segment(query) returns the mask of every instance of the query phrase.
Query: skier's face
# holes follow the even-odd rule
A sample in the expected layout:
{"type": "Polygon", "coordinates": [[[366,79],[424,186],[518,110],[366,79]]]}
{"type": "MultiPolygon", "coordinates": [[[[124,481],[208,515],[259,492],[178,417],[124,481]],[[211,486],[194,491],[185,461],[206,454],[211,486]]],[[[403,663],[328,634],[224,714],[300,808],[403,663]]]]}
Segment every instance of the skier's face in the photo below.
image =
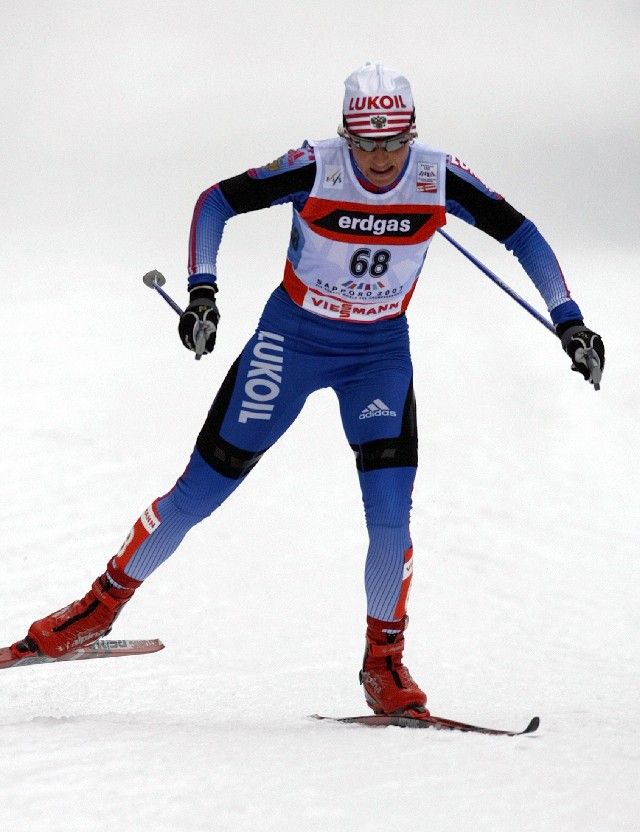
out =
{"type": "Polygon", "coordinates": [[[395,150],[390,151],[378,145],[374,151],[366,152],[354,145],[350,147],[358,168],[372,184],[382,187],[390,184],[398,177],[407,158],[410,147],[408,143],[395,150]]]}

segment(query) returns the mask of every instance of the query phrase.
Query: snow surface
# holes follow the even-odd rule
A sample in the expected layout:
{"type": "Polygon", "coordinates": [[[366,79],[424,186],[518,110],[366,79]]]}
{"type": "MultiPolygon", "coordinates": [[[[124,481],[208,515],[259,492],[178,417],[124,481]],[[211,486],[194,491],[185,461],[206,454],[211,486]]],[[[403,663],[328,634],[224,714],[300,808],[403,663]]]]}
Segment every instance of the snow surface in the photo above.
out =
{"type": "MultiPolygon", "coordinates": [[[[320,724],[305,716],[366,712],[357,676],[363,650],[365,533],[356,473],[331,390],[311,396],[299,420],[213,518],[193,530],[179,551],[144,585],[118,621],[113,637],[162,637],[167,649],[151,656],[11,670],[0,674],[0,831],[13,832],[260,830],[491,832],[615,832],[638,829],[640,781],[638,419],[638,249],[596,235],[601,216],[574,204],[571,181],[537,171],[534,190],[527,172],[501,159],[508,182],[521,184],[511,200],[547,233],[589,323],[605,335],[608,362],[599,394],[571,372],[556,340],[449,246],[436,238],[410,311],[421,439],[413,518],[415,564],[406,655],[412,674],[426,687],[434,714],[500,727],[521,729],[535,713],[542,719],[536,736],[505,738],[320,724]]],[[[166,10],[142,38],[142,24],[157,20],[155,4],[121,4],[122,27],[108,26],[110,4],[97,4],[95,26],[71,15],[75,4],[60,4],[66,20],[45,20],[27,3],[27,23],[52,32],[35,58],[19,4],[6,3],[13,44],[3,58],[20,124],[11,141],[3,208],[0,386],[1,538],[0,643],[22,636],[31,621],[83,594],[144,508],[180,475],[216,388],[254,326],[265,299],[280,278],[290,219],[287,207],[239,218],[226,230],[221,257],[221,336],[215,354],[198,363],[178,344],[175,314],[141,283],[142,273],[158,267],[176,299],[183,304],[185,246],[193,201],[211,181],[267,159],[297,140],[311,110],[293,111],[265,142],[259,113],[234,151],[217,136],[213,148],[179,108],[195,104],[193,65],[166,10]],[[133,81],[116,94],[109,86],[114,72],[133,81]]],[[[512,257],[482,235],[452,219],[448,229],[532,302],[542,305],[512,257]]],[[[362,59],[364,41],[333,72],[339,81],[362,59]]],[[[470,133],[466,147],[488,161],[494,157],[483,137],[470,133]]],[[[239,103],[230,95],[220,113],[226,138],[239,103]]],[[[228,89],[244,92],[241,58],[226,53],[238,75],[228,89]]],[[[498,140],[507,155],[522,141],[516,130],[498,140]]],[[[593,204],[602,207],[602,180],[591,178],[593,204]]],[[[229,39],[244,33],[240,18],[234,18],[229,39]]],[[[544,118],[565,117],[550,104],[544,118]]]]}

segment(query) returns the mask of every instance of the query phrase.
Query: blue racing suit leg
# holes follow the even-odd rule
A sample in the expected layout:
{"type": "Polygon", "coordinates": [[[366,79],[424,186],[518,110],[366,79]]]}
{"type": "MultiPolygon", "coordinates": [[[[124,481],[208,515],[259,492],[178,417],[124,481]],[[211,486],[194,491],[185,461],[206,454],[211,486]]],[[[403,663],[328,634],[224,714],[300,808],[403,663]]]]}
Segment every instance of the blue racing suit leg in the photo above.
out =
{"type": "Polygon", "coordinates": [[[257,329],[224,380],[200,433],[187,468],[169,493],[155,501],[137,522],[113,564],[135,580],[143,580],[174,552],[190,528],[213,512],[234,491],[259,460],[295,420],[311,391],[332,386],[338,395],[345,432],[356,455],[370,540],[365,570],[369,615],[387,620],[402,618],[411,569],[409,515],[417,455],[415,416],[406,320],[402,317],[369,325],[328,321],[299,308],[279,288],[268,301],[257,329]]]}
{"type": "MultiPolygon", "coordinates": [[[[212,405],[186,469],[169,493],[155,501],[137,522],[113,563],[128,576],[142,581],[174,552],[190,529],[214,511],[239,485],[265,452],[286,430],[296,418],[310,392],[320,385],[318,372],[310,372],[310,356],[297,351],[294,343],[289,343],[295,330],[295,321],[282,314],[281,304],[271,301],[267,305],[256,331],[230,369],[212,405]]],[[[297,308],[289,301],[292,308],[284,310],[294,315],[297,308]]]]}
{"type": "Polygon", "coordinates": [[[365,568],[365,583],[368,616],[385,621],[396,621],[404,618],[413,567],[413,553],[409,527],[412,491],[417,467],[417,429],[415,400],[412,382],[412,369],[407,339],[405,348],[401,342],[395,347],[400,351],[380,354],[375,364],[357,378],[337,389],[343,424],[348,441],[355,453],[369,539],[365,568]]]}

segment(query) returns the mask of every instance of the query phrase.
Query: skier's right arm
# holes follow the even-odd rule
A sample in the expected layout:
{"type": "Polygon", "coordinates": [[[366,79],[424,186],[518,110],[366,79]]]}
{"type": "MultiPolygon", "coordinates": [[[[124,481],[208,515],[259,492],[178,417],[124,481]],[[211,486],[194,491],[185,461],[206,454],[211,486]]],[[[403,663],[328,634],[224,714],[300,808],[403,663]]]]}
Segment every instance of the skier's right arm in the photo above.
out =
{"type": "Polygon", "coordinates": [[[291,202],[301,209],[313,185],[316,169],[313,148],[305,143],[300,149],[292,150],[270,163],[258,168],[253,168],[241,174],[219,182],[201,194],[196,204],[192,221],[189,241],[188,286],[190,290],[198,285],[216,283],[216,264],[218,251],[226,222],[234,215],[291,202]]]}
{"type": "Polygon", "coordinates": [[[263,167],[251,169],[239,175],[222,181],[203,192],[196,203],[191,228],[189,246],[189,270],[188,287],[191,301],[179,321],[179,335],[185,347],[197,351],[198,337],[201,341],[205,332],[206,340],[200,348],[200,354],[207,354],[213,349],[219,317],[215,296],[217,289],[217,255],[226,222],[235,215],[293,201],[299,209],[303,206],[315,180],[315,165],[313,148],[306,144],[301,148],[293,150],[263,167]]]}

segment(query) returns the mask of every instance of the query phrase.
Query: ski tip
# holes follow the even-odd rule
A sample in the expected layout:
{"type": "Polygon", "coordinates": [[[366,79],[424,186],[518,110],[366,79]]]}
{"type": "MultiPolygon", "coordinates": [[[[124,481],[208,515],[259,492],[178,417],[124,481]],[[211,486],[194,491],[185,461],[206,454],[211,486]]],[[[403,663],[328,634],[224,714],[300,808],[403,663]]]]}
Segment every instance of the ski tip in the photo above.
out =
{"type": "Polygon", "coordinates": [[[526,728],[521,731],[502,730],[473,725],[432,715],[427,717],[415,717],[399,715],[375,715],[371,714],[347,717],[332,717],[315,713],[308,716],[309,719],[320,720],[333,723],[366,725],[372,727],[379,727],[394,726],[404,728],[428,728],[441,729],[490,735],[517,736],[534,733],[540,725],[540,718],[536,716],[532,718],[526,728]]]}
{"type": "Polygon", "coordinates": [[[150,639],[149,642],[149,652],[157,652],[165,648],[164,643],[159,639],[150,639]]]}

